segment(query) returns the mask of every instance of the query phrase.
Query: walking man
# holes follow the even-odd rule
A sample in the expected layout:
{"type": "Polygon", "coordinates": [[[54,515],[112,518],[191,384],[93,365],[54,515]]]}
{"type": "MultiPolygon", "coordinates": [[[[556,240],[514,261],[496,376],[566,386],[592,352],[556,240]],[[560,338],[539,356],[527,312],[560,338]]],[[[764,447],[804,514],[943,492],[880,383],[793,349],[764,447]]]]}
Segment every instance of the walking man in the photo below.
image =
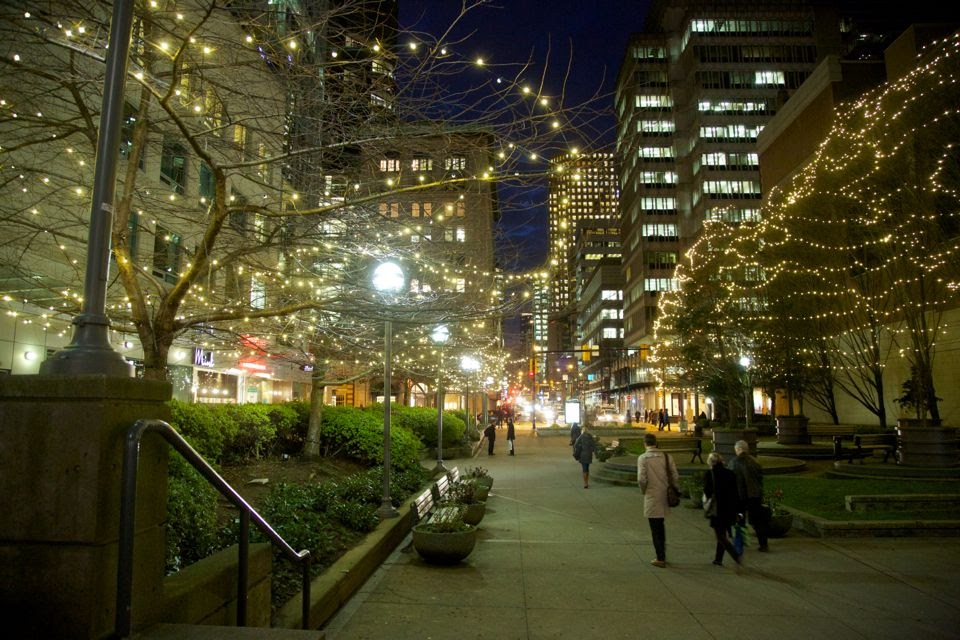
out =
{"type": "Polygon", "coordinates": [[[762,468],[753,456],[749,455],[749,445],[745,440],[740,440],[735,443],[736,458],[731,462],[730,468],[736,474],[741,513],[746,513],[748,523],[753,527],[758,541],[758,551],[763,552],[768,551],[767,513],[762,504],[763,496],[763,473],[762,468]]]}
{"type": "Polygon", "coordinates": [[[656,556],[651,565],[662,568],[666,566],[665,553],[665,517],[669,512],[667,497],[667,489],[670,484],[677,486],[679,482],[679,474],[671,457],[657,448],[657,436],[651,432],[644,435],[645,453],[638,457],[637,468],[637,482],[644,496],[644,514],[648,519],[656,556]]]}

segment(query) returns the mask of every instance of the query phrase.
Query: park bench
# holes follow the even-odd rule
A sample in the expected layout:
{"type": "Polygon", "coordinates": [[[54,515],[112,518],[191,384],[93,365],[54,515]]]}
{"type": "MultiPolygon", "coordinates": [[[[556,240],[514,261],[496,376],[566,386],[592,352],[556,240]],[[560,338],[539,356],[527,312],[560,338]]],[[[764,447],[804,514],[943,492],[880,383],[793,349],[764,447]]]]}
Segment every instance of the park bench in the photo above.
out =
{"type": "Polygon", "coordinates": [[[854,436],[854,446],[843,451],[842,456],[848,459],[848,463],[852,463],[854,458],[859,458],[862,465],[865,458],[872,456],[875,453],[883,453],[883,462],[886,463],[890,456],[895,452],[897,445],[897,438],[896,434],[890,433],[880,434],[860,434],[854,436]]]}
{"type": "Polygon", "coordinates": [[[436,512],[440,509],[446,509],[449,507],[439,507],[438,504],[446,495],[449,490],[451,484],[451,480],[455,482],[460,477],[459,470],[456,466],[453,470],[442,476],[426,490],[416,497],[411,506],[414,518],[414,523],[425,522],[436,512]]]}
{"type": "Polygon", "coordinates": [[[657,442],[657,446],[659,450],[670,453],[684,453],[688,452],[692,454],[690,463],[699,458],[700,463],[704,462],[702,458],[702,443],[704,437],[683,435],[675,438],[658,438],[657,442]]]}

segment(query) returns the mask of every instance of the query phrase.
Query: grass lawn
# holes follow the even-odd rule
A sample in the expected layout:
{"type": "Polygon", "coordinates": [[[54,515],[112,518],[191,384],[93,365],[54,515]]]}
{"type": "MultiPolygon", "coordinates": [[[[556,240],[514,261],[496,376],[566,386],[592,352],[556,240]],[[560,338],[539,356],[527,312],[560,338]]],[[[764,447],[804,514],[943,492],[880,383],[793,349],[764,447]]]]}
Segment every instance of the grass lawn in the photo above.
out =
{"type": "MultiPolygon", "coordinates": [[[[926,480],[904,479],[836,479],[817,476],[769,475],[765,478],[765,488],[769,491],[780,487],[784,494],[783,505],[820,517],[831,520],[909,520],[922,519],[933,520],[960,519],[960,513],[956,509],[879,511],[867,513],[848,512],[845,507],[845,495],[935,494],[946,493],[960,494],[960,480],[926,480]]],[[[645,450],[641,442],[630,441],[624,446],[628,453],[640,456],[645,450]]],[[[704,458],[712,449],[712,443],[706,439],[703,443],[704,458]]]]}
{"type": "Polygon", "coordinates": [[[833,520],[902,520],[921,519],[934,520],[959,519],[960,515],[956,509],[930,510],[900,510],[870,513],[849,513],[845,507],[845,495],[936,494],[949,493],[960,494],[960,481],[950,480],[872,479],[835,479],[816,477],[780,476],[766,476],[764,484],[768,491],[780,487],[784,492],[783,504],[822,518],[833,520]]]}

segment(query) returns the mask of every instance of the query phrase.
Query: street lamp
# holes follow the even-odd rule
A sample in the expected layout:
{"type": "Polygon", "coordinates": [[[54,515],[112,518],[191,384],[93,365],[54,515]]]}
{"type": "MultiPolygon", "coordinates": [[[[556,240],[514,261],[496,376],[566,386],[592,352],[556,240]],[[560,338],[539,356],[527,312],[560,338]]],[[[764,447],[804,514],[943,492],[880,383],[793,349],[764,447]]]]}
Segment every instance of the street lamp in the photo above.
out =
{"type": "MultiPolygon", "coordinates": [[[[392,324],[390,319],[385,319],[384,324],[384,389],[383,492],[382,504],[378,510],[378,515],[382,518],[396,517],[400,514],[392,505],[390,494],[390,448],[391,394],[392,390],[391,371],[392,347],[392,324]]],[[[372,281],[374,288],[386,297],[402,290],[405,280],[403,271],[397,264],[390,262],[384,262],[377,266],[374,271],[372,281]]]]}
{"type": "Polygon", "coordinates": [[[739,361],[739,363],[744,369],[746,378],[745,399],[745,426],[748,430],[750,427],[750,421],[752,410],[751,394],[752,390],[751,388],[750,371],[751,359],[747,356],[742,356],[739,361]]]}
{"type": "MultiPolygon", "coordinates": [[[[479,360],[471,356],[465,355],[461,357],[461,369],[468,374],[478,372],[481,366],[479,360]]],[[[469,399],[469,375],[468,375],[467,392],[466,396],[467,400],[466,405],[467,403],[467,424],[470,424],[471,413],[469,399]]]]}
{"type": "Polygon", "coordinates": [[[434,469],[435,474],[444,473],[446,469],[443,463],[442,449],[443,417],[443,347],[448,340],[450,335],[450,331],[446,325],[438,325],[431,334],[432,341],[439,346],[439,362],[437,386],[437,410],[438,414],[437,425],[437,463],[434,469]]]}

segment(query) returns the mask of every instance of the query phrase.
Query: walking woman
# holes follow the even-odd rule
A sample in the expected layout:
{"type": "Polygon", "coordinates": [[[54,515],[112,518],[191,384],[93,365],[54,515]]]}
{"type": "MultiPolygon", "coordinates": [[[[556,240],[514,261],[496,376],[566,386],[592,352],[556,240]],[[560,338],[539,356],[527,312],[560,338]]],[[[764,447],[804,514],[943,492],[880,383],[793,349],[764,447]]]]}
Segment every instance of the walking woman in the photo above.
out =
{"type": "Polygon", "coordinates": [[[728,553],[737,564],[741,564],[742,555],[737,553],[730,539],[731,526],[736,522],[739,506],[739,496],[736,476],[733,471],[726,468],[719,453],[713,452],[708,455],[709,470],[704,476],[705,513],[715,534],[716,542],[714,565],[722,566],[724,552],[728,553]]]}
{"type": "Polygon", "coordinates": [[[574,444],[573,453],[573,457],[581,463],[583,480],[585,489],[589,488],[589,469],[592,462],[595,450],[595,440],[587,425],[584,425],[580,434],[574,444]]]}

